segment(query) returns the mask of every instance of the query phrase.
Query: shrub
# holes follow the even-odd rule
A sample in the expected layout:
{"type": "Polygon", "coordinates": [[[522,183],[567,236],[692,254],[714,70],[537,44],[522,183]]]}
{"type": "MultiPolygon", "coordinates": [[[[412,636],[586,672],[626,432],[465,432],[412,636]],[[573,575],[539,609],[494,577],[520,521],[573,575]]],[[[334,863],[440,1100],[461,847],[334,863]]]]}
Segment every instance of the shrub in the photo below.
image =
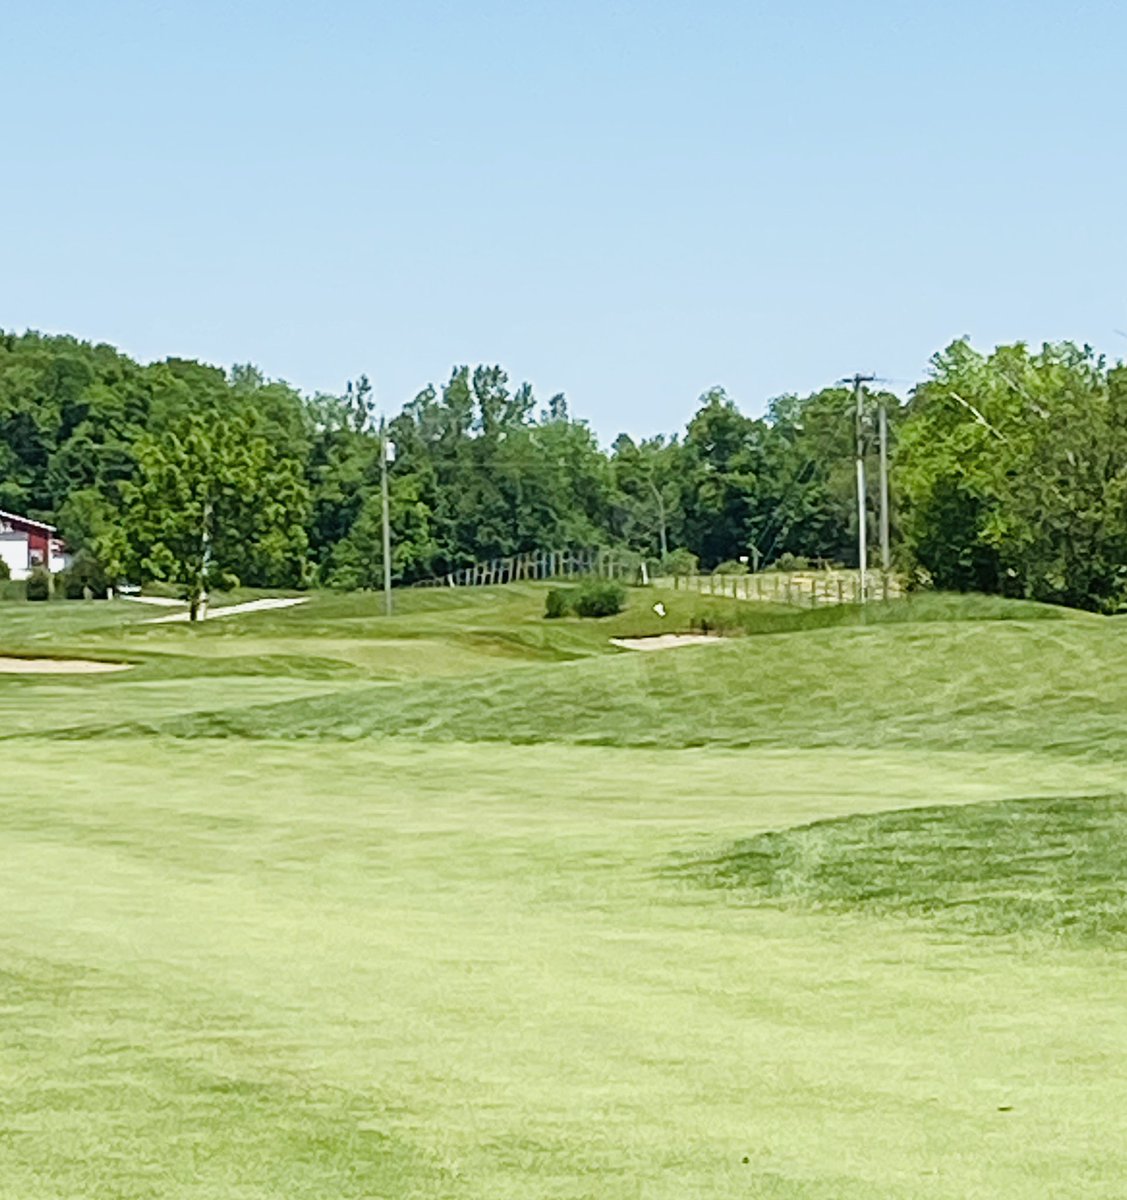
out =
{"type": "Polygon", "coordinates": [[[784,552],[773,564],[774,569],[781,571],[803,571],[809,569],[809,561],[806,557],[795,555],[789,552],[784,552]]]}
{"type": "Polygon", "coordinates": [[[37,566],[32,571],[26,582],[26,598],[30,601],[46,601],[51,597],[52,583],[50,573],[43,567],[37,566]]]}
{"type": "Polygon", "coordinates": [[[602,617],[614,615],[620,612],[624,606],[626,595],[625,589],[615,581],[592,579],[584,582],[575,595],[573,604],[574,610],[580,617],[602,617]]]}
{"type": "Polygon", "coordinates": [[[727,560],[717,565],[714,571],[715,574],[724,575],[743,575],[747,574],[749,569],[747,563],[736,560],[727,560]]]}
{"type": "Polygon", "coordinates": [[[690,627],[693,631],[708,635],[723,635],[742,632],[737,613],[728,611],[719,607],[708,607],[695,611],[690,619],[690,627]]]}
{"type": "Polygon", "coordinates": [[[105,573],[96,559],[84,552],[79,552],[69,568],[60,573],[56,581],[56,587],[66,599],[82,599],[88,594],[98,598],[106,595],[107,581],[105,573]]]}
{"type": "Polygon", "coordinates": [[[0,558],[0,582],[11,580],[10,569],[7,562],[0,558]]]}
{"type": "Polygon", "coordinates": [[[573,593],[571,589],[553,588],[547,592],[544,617],[548,619],[555,619],[565,617],[572,610],[573,598],[573,593]]]}
{"type": "Polygon", "coordinates": [[[685,548],[677,548],[667,554],[662,558],[660,566],[662,575],[691,575],[697,572],[699,564],[698,557],[685,548]]]}

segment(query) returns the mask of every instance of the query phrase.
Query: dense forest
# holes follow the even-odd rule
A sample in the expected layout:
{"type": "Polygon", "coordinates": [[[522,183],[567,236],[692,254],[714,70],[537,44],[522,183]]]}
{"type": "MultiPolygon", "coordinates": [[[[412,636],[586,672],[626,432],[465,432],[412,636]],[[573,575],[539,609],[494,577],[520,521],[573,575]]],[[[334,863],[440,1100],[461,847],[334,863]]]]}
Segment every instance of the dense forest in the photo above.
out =
{"type": "MultiPolygon", "coordinates": [[[[379,434],[369,383],[362,376],[338,395],[306,396],[246,365],[227,371],[179,358],[142,366],[111,347],[58,336],[0,333],[0,508],[54,523],[89,571],[103,579],[209,580],[255,586],[373,588],[382,577],[379,434]]],[[[746,556],[764,566],[799,559],[856,565],[855,411],[851,392],[842,387],[774,399],[763,417],[748,417],[719,387],[704,394],[683,433],[636,441],[623,434],[605,449],[559,394],[541,402],[527,384],[514,385],[499,366],[456,367],[443,385],[426,387],[387,423],[397,453],[389,471],[394,579],[415,582],[473,562],[539,548],[610,546],[709,568],[746,556]]],[[[884,405],[891,427],[894,548],[897,566],[921,584],[1025,596],[1100,610],[1117,609],[1127,592],[1127,370],[1073,344],[1001,347],[985,356],[959,340],[940,353],[907,400],[870,390],[862,428],[876,510],[876,410],[884,405]]]]}

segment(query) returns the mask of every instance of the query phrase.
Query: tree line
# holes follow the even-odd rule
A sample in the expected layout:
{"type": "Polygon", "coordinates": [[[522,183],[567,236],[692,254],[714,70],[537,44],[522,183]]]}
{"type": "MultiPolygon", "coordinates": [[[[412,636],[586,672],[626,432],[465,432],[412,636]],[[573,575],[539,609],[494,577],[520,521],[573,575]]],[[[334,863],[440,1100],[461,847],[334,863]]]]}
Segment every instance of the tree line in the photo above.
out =
{"type": "MultiPolygon", "coordinates": [[[[195,593],[214,585],[376,587],[382,578],[380,452],[371,387],[363,375],[336,395],[305,395],[247,365],[225,370],[178,358],[143,366],[113,348],[62,336],[0,333],[0,507],[55,524],[89,570],[108,580],[173,580],[195,593]]],[[[773,399],[762,417],[747,417],[719,387],[705,393],[683,432],[635,440],[622,434],[605,450],[560,394],[543,401],[496,366],[461,367],[439,385],[428,385],[388,421],[387,433],[398,450],[389,472],[393,578],[407,584],[479,561],[555,546],[609,546],[704,569],[746,558],[765,566],[802,560],[856,565],[857,531],[854,462],[857,428],[852,392],[841,386],[773,399]]],[[[940,353],[905,403],[890,393],[867,391],[861,428],[873,513],[877,497],[875,412],[884,405],[891,429],[894,544],[897,566],[922,583],[1036,598],[1101,610],[1116,609],[1127,591],[1127,373],[1075,344],[1000,347],[986,356],[959,340],[940,353]]]]}

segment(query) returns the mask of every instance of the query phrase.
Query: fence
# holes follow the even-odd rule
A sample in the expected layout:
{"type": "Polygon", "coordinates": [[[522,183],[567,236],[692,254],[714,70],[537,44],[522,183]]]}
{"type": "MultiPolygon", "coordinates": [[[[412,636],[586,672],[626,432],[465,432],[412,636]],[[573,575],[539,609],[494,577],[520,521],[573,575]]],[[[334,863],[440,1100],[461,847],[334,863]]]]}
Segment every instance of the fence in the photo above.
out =
{"type": "Polygon", "coordinates": [[[416,583],[415,587],[474,587],[498,585],[526,580],[543,580],[592,576],[619,580],[628,583],[638,582],[639,568],[637,556],[624,556],[610,550],[588,549],[534,551],[471,565],[416,583]]]}
{"type": "MultiPolygon", "coordinates": [[[[612,550],[588,549],[566,549],[546,551],[534,551],[477,563],[416,583],[415,587],[485,587],[523,581],[540,581],[591,576],[613,579],[632,584],[642,582],[640,558],[612,550]]],[[[822,570],[798,572],[766,572],[742,575],[696,574],[654,578],[650,581],[661,586],[713,596],[750,601],[762,601],[795,606],[814,607],[830,604],[856,604],[862,601],[860,572],[856,570],[822,570]]],[[[901,579],[894,574],[871,571],[866,573],[865,600],[886,601],[900,598],[905,594],[901,579]]]]}
{"type": "Polygon", "coordinates": [[[827,570],[806,572],[766,572],[744,575],[695,574],[656,579],[655,583],[674,588],[718,597],[810,607],[832,604],[855,604],[865,600],[886,601],[900,598],[905,594],[901,579],[891,573],[867,572],[863,598],[860,573],[856,570],[827,570]]]}

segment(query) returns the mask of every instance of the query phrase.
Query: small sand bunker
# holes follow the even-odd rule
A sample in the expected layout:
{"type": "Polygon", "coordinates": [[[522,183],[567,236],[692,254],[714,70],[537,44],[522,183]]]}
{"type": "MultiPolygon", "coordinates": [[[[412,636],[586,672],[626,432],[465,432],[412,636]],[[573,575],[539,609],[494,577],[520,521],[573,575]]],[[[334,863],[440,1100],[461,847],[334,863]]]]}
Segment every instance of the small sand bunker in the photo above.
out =
{"type": "Polygon", "coordinates": [[[117,672],[131,669],[131,664],[72,659],[22,658],[0,656],[0,674],[87,674],[117,672]]]}
{"type": "Polygon", "coordinates": [[[623,648],[642,651],[650,651],[667,649],[689,645],[714,644],[722,639],[715,636],[700,634],[664,634],[637,638],[612,638],[610,643],[623,648]]]}

